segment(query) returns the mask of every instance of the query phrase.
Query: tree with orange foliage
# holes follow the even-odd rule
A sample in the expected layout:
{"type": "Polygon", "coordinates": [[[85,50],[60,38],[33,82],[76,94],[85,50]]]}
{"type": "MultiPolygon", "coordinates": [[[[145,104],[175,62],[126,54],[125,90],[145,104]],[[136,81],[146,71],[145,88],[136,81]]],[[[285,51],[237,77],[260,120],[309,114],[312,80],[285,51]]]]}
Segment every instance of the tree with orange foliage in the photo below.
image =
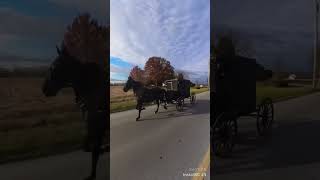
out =
{"type": "Polygon", "coordinates": [[[142,82],[143,83],[145,82],[144,77],[144,69],[143,71],[140,67],[136,66],[134,67],[133,67],[130,73],[130,76],[136,81],[142,82]]]}
{"type": "Polygon", "coordinates": [[[102,25],[99,25],[96,20],[92,19],[89,14],[85,13],[78,16],[74,19],[72,24],[67,27],[67,31],[65,33],[63,42],[67,49],[70,54],[78,59],[82,62],[94,62],[99,64],[103,66],[109,76],[107,72],[109,65],[109,54],[110,50],[109,46],[110,32],[110,28],[102,25]]]}
{"type": "Polygon", "coordinates": [[[169,61],[164,58],[160,57],[150,57],[147,61],[144,68],[145,70],[146,85],[147,84],[153,84],[157,86],[161,86],[164,81],[170,79],[174,78],[175,76],[173,65],[172,67],[169,61]]]}

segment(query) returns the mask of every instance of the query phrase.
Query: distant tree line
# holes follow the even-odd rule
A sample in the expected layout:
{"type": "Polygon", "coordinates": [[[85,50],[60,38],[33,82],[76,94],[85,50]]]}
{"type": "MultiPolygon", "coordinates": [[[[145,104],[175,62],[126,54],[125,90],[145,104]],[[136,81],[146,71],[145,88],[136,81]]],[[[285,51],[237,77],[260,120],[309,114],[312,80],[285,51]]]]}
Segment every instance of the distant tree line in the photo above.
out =
{"type": "Polygon", "coordinates": [[[16,67],[11,69],[2,67],[0,67],[0,77],[36,77],[44,77],[46,74],[48,69],[49,68],[44,66],[42,67],[16,67]]]}

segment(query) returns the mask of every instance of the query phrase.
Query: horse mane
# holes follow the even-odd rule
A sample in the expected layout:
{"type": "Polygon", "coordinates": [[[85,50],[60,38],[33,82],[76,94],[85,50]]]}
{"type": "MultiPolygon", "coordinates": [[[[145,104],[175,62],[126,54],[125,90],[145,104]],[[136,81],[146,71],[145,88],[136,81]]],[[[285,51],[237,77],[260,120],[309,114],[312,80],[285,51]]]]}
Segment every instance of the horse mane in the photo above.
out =
{"type": "MultiPolygon", "coordinates": [[[[103,97],[107,98],[106,96],[108,88],[107,87],[107,77],[105,72],[105,68],[99,64],[95,62],[83,62],[76,57],[70,55],[68,49],[62,43],[60,55],[66,56],[62,59],[70,64],[70,66],[77,66],[77,68],[70,67],[70,71],[71,71],[76,75],[73,81],[72,86],[74,90],[76,98],[76,102],[80,107],[89,106],[86,104],[84,99],[90,98],[86,96],[92,96],[92,94],[103,97]]],[[[108,106],[104,104],[103,102],[96,102],[103,104],[104,107],[108,106]]],[[[104,101],[107,102],[107,100],[104,101]]]]}
{"type": "Polygon", "coordinates": [[[145,88],[145,87],[141,82],[134,80],[131,76],[132,84],[132,88],[135,95],[136,95],[137,91],[136,87],[137,88],[145,88]]]}
{"type": "Polygon", "coordinates": [[[87,74],[87,75],[90,74],[102,73],[100,76],[107,80],[107,77],[104,75],[108,73],[105,72],[106,67],[103,67],[102,63],[99,63],[95,61],[83,61],[78,57],[71,54],[68,48],[63,41],[61,45],[61,50],[59,54],[60,54],[66,57],[64,60],[67,61],[81,65],[81,70],[88,73],[87,74]],[[91,71],[90,69],[91,67],[91,71]]]}
{"type": "Polygon", "coordinates": [[[134,79],[134,83],[139,86],[146,87],[139,81],[135,81],[134,79]]]}
{"type": "Polygon", "coordinates": [[[109,78],[109,73],[107,72],[109,68],[109,64],[105,62],[105,60],[103,60],[103,62],[100,63],[99,61],[93,59],[89,59],[86,61],[82,60],[81,58],[76,56],[75,54],[74,56],[68,48],[64,41],[61,44],[61,53],[66,56],[67,56],[66,60],[77,63],[83,66],[92,66],[90,67],[96,66],[98,71],[101,72],[99,71],[103,72],[103,75],[105,82],[108,82],[109,78]]]}

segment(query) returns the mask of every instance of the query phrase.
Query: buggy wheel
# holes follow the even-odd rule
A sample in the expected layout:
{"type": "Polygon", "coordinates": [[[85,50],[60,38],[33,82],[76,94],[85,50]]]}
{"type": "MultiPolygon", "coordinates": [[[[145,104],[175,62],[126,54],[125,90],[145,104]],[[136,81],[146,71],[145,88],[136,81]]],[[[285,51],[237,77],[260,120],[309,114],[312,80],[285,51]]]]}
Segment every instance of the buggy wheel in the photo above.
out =
{"type": "Polygon", "coordinates": [[[218,121],[215,127],[211,128],[211,148],[215,155],[223,157],[228,156],[232,151],[235,144],[234,141],[237,134],[237,121],[235,117],[229,114],[223,113],[218,117],[217,121],[218,121]]]}
{"type": "Polygon", "coordinates": [[[195,104],[196,98],[195,94],[194,96],[193,94],[190,98],[190,102],[192,105],[195,104]]]}
{"type": "Polygon", "coordinates": [[[257,115],[257,130],[259,135],[262,136],[263,136],[269,133],[272,128],[272,124],[274,119],[274,108],[272,100],[270,98],[266,98],[268,99],[263,100],[261,104],[258,108],[257,115]]]}
{"type": "Polygon", "coordinates": [[[184,102],[182,98],[178,98],[176,102],[176,107],[177,111],[181,111],[179,112],[183,111],[183,106],[184,102]]]}

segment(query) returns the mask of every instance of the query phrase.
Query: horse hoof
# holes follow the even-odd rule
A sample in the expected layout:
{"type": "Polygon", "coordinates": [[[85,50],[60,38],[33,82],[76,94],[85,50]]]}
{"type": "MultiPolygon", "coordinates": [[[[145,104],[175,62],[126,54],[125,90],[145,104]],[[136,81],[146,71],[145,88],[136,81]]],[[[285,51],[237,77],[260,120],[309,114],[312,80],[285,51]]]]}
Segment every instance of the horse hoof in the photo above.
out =
{"type": "Polygon", "coordinates": [[[139,121],[140,118],[136,118],[136,121],[139,121]]]}
{"type": "Polygon", "coordinates": [[[167,110],[167,107],[165,105],[164,108],[165,109],[167,110]]]}
{"type": "Polygon", "coordinates": [[[159,112],[157,111],[153,112],[156,114],[159,112]]]}

